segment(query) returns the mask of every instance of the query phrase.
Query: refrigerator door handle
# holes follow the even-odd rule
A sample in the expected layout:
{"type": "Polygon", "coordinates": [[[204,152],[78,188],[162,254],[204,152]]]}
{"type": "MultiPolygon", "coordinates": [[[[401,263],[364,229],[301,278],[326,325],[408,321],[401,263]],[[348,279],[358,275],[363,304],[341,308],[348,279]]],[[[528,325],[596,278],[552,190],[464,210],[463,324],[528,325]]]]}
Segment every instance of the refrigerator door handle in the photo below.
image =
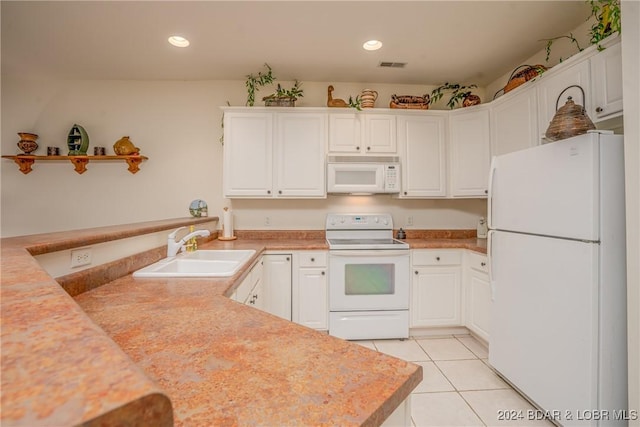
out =
{"type": "Polygon", "coordinates": [[[489,230],[488,235],[487,243],[488,265],[489,282],[490,286],[491,298],[492,303],[495,299],[496,284],[493,275],[493,268],[492,241],[494,237],[495,231],[493,230],[489,230]]]}
{"type": "Polygon", "coordinates": [[[496,168],[496,156],[493,156],[491,160],[490,170],[489,172],[488,193],[487,198],[488,202],[487,209],[488,216],[487,225],[489,229],[493,229],[492,201],[493,191],[493,186],[494,176],[496,168]]]}

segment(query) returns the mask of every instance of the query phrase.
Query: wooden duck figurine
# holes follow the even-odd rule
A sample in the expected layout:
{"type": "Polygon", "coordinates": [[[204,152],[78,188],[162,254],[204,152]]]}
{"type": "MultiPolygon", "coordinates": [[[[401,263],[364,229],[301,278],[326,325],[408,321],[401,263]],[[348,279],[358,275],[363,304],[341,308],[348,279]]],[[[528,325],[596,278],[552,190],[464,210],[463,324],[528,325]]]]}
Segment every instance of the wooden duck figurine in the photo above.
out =
{"type": "Polygon", "coordinates": [[[328,87],[328,95],[327,106],[330,107],[348,107],[348,104],[342,99],[333,99],[332,94],[333,90],[334,92],[334,88],[331,84],[328,87]]]}

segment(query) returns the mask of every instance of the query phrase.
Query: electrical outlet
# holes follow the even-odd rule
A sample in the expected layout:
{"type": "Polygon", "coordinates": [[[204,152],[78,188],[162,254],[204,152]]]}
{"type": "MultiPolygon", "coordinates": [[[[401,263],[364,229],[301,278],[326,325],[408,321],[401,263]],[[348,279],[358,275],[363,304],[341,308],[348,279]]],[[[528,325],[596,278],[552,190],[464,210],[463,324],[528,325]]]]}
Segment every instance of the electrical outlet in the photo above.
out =
{"type": "Polygon", "coordinates": [[[408,226],[412,226],[413,224],[413,218],[412,216],[408,216],[406,221],[406,225],[408,226]]]}
{"type": "Polygon", "coordinates": [[[264,224],[265,226],[269,226],[271,225],[270,218],[271,217],[266,216],[265,219],[264,224]]]}
{"type": "Polygon", "coordinates": [[[80,266],[90,265],[92,261],[92,255],[91,248],[82,248],[84,249],[79,249],[71,251],[71,268],[82,267],[80,266]]]}

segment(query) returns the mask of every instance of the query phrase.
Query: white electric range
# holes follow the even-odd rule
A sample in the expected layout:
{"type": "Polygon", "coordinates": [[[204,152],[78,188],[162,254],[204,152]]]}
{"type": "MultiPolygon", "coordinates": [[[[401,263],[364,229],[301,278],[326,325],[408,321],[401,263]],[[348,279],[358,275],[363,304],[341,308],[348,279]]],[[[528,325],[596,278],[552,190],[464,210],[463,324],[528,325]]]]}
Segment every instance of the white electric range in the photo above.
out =
{"type": "Polygon", "coordinates": [[[410,276],[409,247],[407,243],[393,238],[393,221],[390,214],[328,214],[326,221],[326,236],[329,247],[329,334],[346,339],[376,339],[409,338],[409,296],[410,276]]]}

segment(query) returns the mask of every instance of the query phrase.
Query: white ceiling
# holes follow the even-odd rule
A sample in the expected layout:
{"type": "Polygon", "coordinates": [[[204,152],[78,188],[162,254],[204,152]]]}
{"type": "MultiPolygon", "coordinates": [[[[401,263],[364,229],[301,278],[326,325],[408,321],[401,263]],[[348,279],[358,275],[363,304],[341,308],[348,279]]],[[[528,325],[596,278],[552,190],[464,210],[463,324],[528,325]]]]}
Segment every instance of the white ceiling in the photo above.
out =
{"type": "Polygon", "coordinates": [[[3,1],[1,5],[2,23],[2,72],[6,75],[14,74],[79,79],[111,79],[244,80],[247,74],[261,71],[265,62],[271,65],[278,80],[415,84],[438,84],[448,81],[486,85],[545,47],[541,39],[566,34],[584,22],[589,15],[589,6],[583,1],[208,1],[3,1]],[[183,35],[191,41],[191,47],[182,50],[169,45],[166,38],[173,33],[183,35]],[[362,42],[372,38],[382,40],[383,48],[370,53],[362,49],[362,42]],[[407,62],[405,69],[385,69],[378,66],[381,61],[407,62]]]}

